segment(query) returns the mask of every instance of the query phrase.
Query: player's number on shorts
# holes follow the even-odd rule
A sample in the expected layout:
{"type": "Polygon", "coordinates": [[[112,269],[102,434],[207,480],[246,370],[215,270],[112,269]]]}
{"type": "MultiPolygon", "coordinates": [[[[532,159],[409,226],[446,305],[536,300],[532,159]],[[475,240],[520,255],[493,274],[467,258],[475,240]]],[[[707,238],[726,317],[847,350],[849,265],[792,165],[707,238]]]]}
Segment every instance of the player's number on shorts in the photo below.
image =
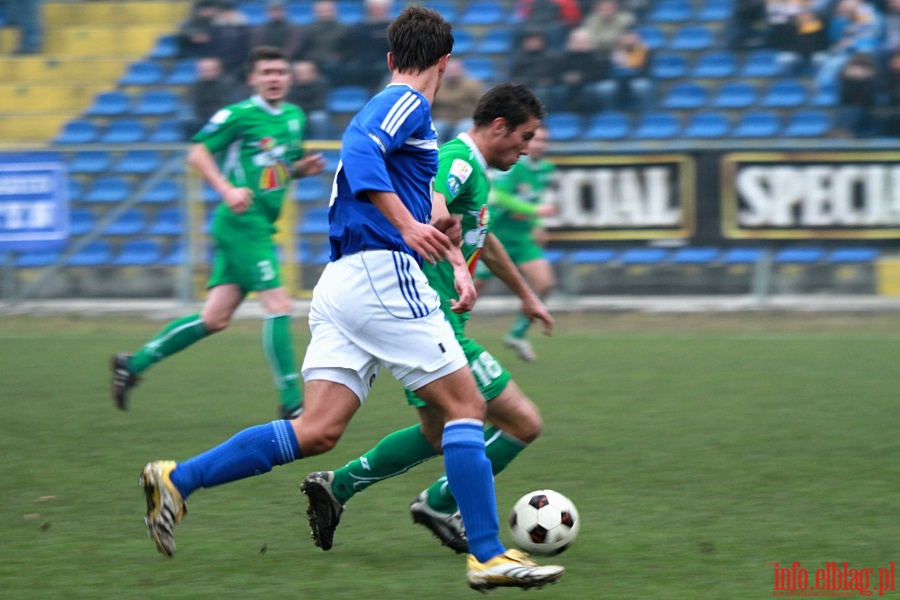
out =
{"type": "Polygon", "coordinates": [[[272,264],[269,260],[258,261],[257,265],[260,271],[260,277],[262,281],[267,281],[271,280],[275,278],[275,271],[272,264]]]}
{"type": "Polygon", "coordinates": [[[487,386],[502,374],[502,366],[486,351],[480,354],[470,365],[472,371],[482,386],[487,386]]]}

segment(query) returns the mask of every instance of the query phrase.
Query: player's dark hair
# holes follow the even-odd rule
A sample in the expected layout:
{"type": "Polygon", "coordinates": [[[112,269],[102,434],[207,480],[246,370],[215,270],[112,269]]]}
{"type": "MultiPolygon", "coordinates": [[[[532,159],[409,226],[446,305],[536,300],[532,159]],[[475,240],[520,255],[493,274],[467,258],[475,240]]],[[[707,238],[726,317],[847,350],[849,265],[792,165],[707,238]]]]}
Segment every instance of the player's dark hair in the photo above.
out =
{"type": "Polygon", "coordinates": [[[289,62],[287,56],[284,51],[280,48],[272,46],[256,46],[250,52],[247,61],[247,68],[248,72],[252,72],[258,62],[266,60],[283,60],[289,62]]]}
{"type": "Polygon", "coordinates": [[[410,6],[403,9],[400,14],[388,27],[387,33],[390,51],[393,56],[393,67],[398,72],[418,74],[435,65],[442,56],[449,54],[452,50],[454,42],[452,27],[438,11],[420,6],[410,6]]]}
{"type": "Polygon", "coordinates": [[[488,90],[479,99],[474,110],[473,119],[476,128],[491,124],[497,118],[504,118],[511,129],[515,129],[532,118],[543,120],[547,114],[545,108],[539,99],[525,86],[513,83],[504,83],[495,86],[488,90]]]}

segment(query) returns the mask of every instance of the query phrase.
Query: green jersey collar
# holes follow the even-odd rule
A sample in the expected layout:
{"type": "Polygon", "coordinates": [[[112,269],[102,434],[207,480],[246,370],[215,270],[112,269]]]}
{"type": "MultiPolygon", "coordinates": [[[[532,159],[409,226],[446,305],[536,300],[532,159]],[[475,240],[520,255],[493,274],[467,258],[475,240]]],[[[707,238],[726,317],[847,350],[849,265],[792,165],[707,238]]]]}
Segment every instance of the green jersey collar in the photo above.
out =
{"type": "Polygon", "coordinates": [[[462,131],[458,136],[470,149],[483,170],[487,171],[488,167],[485,159],[477,146],[468,134],[462,131]]]}
{"type": "Polygon", "coordinates": [[[252,96],[249,100],[261,109],[273,115],[281,115],[283,111],[283,106],[274,106],[267,102],[261,96],[257,94],[252,96]]]}

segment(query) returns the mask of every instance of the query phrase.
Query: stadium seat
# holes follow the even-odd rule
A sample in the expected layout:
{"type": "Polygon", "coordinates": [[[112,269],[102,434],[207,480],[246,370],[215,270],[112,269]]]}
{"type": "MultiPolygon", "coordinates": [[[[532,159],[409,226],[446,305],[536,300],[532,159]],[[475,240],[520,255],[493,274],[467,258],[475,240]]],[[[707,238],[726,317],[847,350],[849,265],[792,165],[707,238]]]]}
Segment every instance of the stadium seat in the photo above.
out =
{"type": "Polygon", "coordinates": [[[337,3],[337,17],[339,22],[347,25],[351,25],[359,23],[363,21],[365,17],[363,3],[358,1],[348,0],[339,0],[337,3]]]}
{"type": "Polygon", "coordinates": [[[441,14],[446,20],[452,23],[457,21],[456,7],[455,3],[451,1],[439,0],[431,0],[424,3],[424,6],[435,10],[441,14]]]}
{"type": "Polygon", "coordinates": [[[664,30],[658,26],[648,25],[635,26],[635,30],[638,34],[643,42],[649,50],[654,51],[664,48],[667,43],[667,36],[664,30]]]}
{"type": "Polygon", "coordinates": [[[720,254],[720,250],[715,248],[701,247],[691,247],[687,248],[682,248],[675,250],[671,257],[670,262],[674,264],[710,264],[716,261],[720,254]]]}
{"type": "Polygon", "coordinates": [[[757,88],[752,84],[747,82],[735,81],[729,81],[721,86],[711,104],[712,108],[733,109],[747,108],[753,105],[757,99],[757,88]]]}
{"type": "Polygon", "coordinates": [[[477,52],[480,54],[509,54],[513,49],[513,39],[512,30],[507,27],[499,27],[497,28],[491,28],[481,39],[477,46],[477,52]]]}
{"type": "Polygon", "coordinates": [[[625,250],[619,255],[618,260],[621,264],[657,264],[664,261],[668,256],[668,251],[661,248],[634,248],[625,250]]]}
{"type": "Polygon", "coordinates": [[[132,111],[134,115],[143,116],[155,116],[170,115],[176,113],[179,107],[180,101],[179,96],[171,91],[167,90],[151,90],[142,95],[137,101],[132,111]]]}
{"type": "Polygon", "coordinates": [[[91,106],[85,112],[85,116],[102,117],[120,116],[128,113],[130,109],[131,99],[129,95],[125,93],[117,91],[103,92],[96,95],[91,106]]]}
{"type": "Polygon", "coordinates": [[[122,86],[145,86],[158,84],[162,80],[164,73],[162,65],[156,61],[150,60],[134,62],[130,64],[125,75],[119,79],[118,83],[122,86]]]}
{"type": "Polygon", "coordinates": [[[476,0],[469,3],[465,11],[459,19],[459,25],[464,26],[483,26],[496,25],[502,22],[506,19],[506,11],[504,7],[501,3],[488,0],[476,0]]]}
{"type": "Polygon", "coordinates": [[[85,267],[98,266],[108,264],[111,254],[110,245],[108,241],[104,240],[97,240],[88,244],[80,251],[73,256],[69,258],[67,264],[71,266],[78,266],[85,267]]]}
{"type": "Polygon", "coordinates": [[[667,53],[660,53],[652,58],[650,68],[651,76],[656,79],[674,79],[684,77],[688,74],[688,63],[687,59],[680,55],[667,53]]]}
{"type": "Polygon", "coordinates": [[[337,169],[340,159],[340,152],[337,150],[325,150],[320,152],[325,160],[326,164],[324,171],[325,174],[333,174],[337,169]]]}
{"type": "Polygon", "coordinates": [[[145,217],[143,211],[136,209],[129,209],[120,215],[114,222],[110,224],[104,229],[103,233],[109,235],[116,235],[127,236],[134,235],[142,231],[145,227],[145,217]]]}
{"type": "Polygon", "coordinates": [[[131,185],[125,178],[109,176],[107,177],[99,177],[95,179],[91,188],[85,194],[83,198],[83,202],[88,203],[114,203],[121,202],[127,199],[131,192],[131,185]]]}
{"type": "Polygon", "coordinates": [[[202,195],[204,203],[210,204],[219,203],[221,199],[217,191],[208,185],[210,184],[204,182],[202,195]]]}
{"type": "Polygon", "coordinates": [[[328,208],[315,208],[309,209],[303,212],[303,217],[298,227],[298,232],[302,235],[326,235],[329,233],[328,212],[328,208]]]}
{"type": "Polygon", "coordinates": [[[600,141],[621,139],[628,136],[631,128],[630,121],[626,114],[619,112],[610,111],[593,115],[589,120],[586,130],[583,136],[585,140],[595,140],[600,141]]]}
{"type": "Polygon", "coordinates": [[[475,49],[474,37],[471,32],[465,29],[461,29],[453,33],[454,37],[453,54],[457,56],[470,53],[475,49]]]}
{"type": "Polygon", "coordinates": [[[825,252],[822,248],[806,247],[796,247],[783,249],[776,252],[773,259],[774,263],[802,263],[806,264],[818,262],[824,258],[825,252]]]}
{"type": "Polygon", "coordinates": [[[673,137],[678,134],[680,127],[680,123],[676,116],[670,113],[660,112],[651,112],[642,114],[639,120],[632,135],[633,139],[665,139],[673,137]]]}
{"type": "Polygon", "coordinates": [[[297,201],[304,202],[318,202],[328,200],[328,193],[329,191],[321,177],[308,177],[300,180],[296,182],[295,197],[297,201]]]}
{"type": "Polygon", "coordinates": [[[544,125],[548,128],[550,141],[570,141],[579,138],[583,131],[583,118],[579,115],[575,113],[565,112],[557,112],[548,114],[544,121],[544,125]]]}
{"type": "Polygon", "coordinates": [[[720,22],[725,21],[730,18],[734,9],[734,2],[731,0],[707,0],[696,17],[701,21],[706,22],[720,22]]]}
{"type": "Polygon", "coordinates": [[[868,263],[876,260],[879,256],[880,252],[877,248],[867,247],[859,247],[855,248],[844,248],[833,250],[826,258],[827,261],[833,263],[868,263]]]}
{"type": "Polygon", "coordinates": [[[68,192],[69,202],[77,202],[82,200],[83,188],[81,182],[76,179],[69,177],[67,181],[68,192]]]}
{"type": "Polygon", "coordinates": [[[817,90],[810,102],[813,106],[825,108],[837,106],[839,102],[838,92],[836,83],[822,87],[821,89],[817,90]]]}
{"type": "Polygon", "coordinates": [[[806,88],[801,82],[791,79],[785,79],[774,82],[760,102],[761,106],[769,108],[791,108],[800,106],[806,103],[807,99],[807,93],[806,88]]]}
{"type": "Polygon", "coordinates": [[[162,258],[162,250],[161,246],[158,242],[151,239],[140,239],[138,240],[129,240],[123,244],[120,252],[112,261],[112,265],[117,266],[142,266],[151,265],[160,262],[162,258]]]}
{"type": "Polygon", "coordinates": [[[727,51],[712,51],[700,55],[691,75],[695,78],[725,78],[733,76],[737,69],[737,62],[735,54],[727,51]]]}
{"type": "Polygon", "coordinates": [[[463,59],[464,66],[470,77],[483,82],[491,82],[495,80],[497,76],[496,71],[496,67],[494,61],[489,58],[472,56],[463,59]]]}
{"type": "Polygon", "coordinates": [[[689,1],[683,0],[660,0],[651,10],[648,16],[648,21],[652,23],[676,23],[685,22],[691,19],[692,15],[692,7],[689,1]]]}
{"type": "Polygon", "coordinates": [[[85,235],[93,229],[96,222],[92,211],[88,209],[72,209],[69,218],[69,229],[70,235],[77,236],[85,235]]]}
{"type": "Polygon", "coordinates": [[[17,268],[37,268],[49,266],[57,262],[62,254],[60,249],[56,248],[42,249],[37,250],[24,253],[17,258],[13,264],[17,268]]]}
{"type": "Polygon", "coordinates": [[[715,40],[713,33],[707,27],[700,25],[689,25],[681,28],[677,31],[668,44],[668,49],[675,51],[698,51],[707,49],[713,47],[715,40]]]}
{"type": "Polygon", "coordinates": [[[356,113],[365,106],[369,99],[369,92],[364,86],[343,86],[332,89],[329,94],[327,101],[327,110],[331,113],[356,113]]]}
{"type": "Polygon", "coordinates": [[[185,140],[184,130],[181,122],[176,119],[163,119],[158,122],[155,128],[146,141],[157,143],[173,143],[180,142],[185,140]]]}
{"type": "Polygon", "coordinates": [[[755,78],[762,77],[776,77],[784,74],[784,66],[779,60],[777,51],[769,50],[756,50],[748,53],[746,59],[745,63],[740,73],[741,77],[755,78]]]}
{"type": "Polygon", "coordinates": [[[685,138],[710,139],[716,139],[726,137],[730,129],[730,124],[728,119],[724,114],[713,112],[702,112],[693,115],[682,134],[685,138]]]}
{"type": "Polygon", "coordinates": [[[822,111],[814,110],[800,111],[793,114],[785,128],[782,135],[786,137],[819,137],[827,135],[831,131],[832,125],[832,120],[829,114],[822,111]]]}
{"type": "Polygon", "coordinates": [[[266,8],[265,4],[251,1],[240,2],[238,6],[239,11],[246,17],[247,24],[251,26],[257,26],[262,25],[267,22],[266,8]]]}
{"type": "Polygon", "coordinates": [[[744,138],[755,138],[774,137],[778,135],[781,126],[779,116],[773,112],[761,111],[745,112],[731,134],[733,137],[744,138]]]}
{"type": "Polygon", "coordinates": [[[312,2],[304,1],[287,2],[286,9],[287,19],[294,24],[303,25],[308,25],[314,22],[315,18],[312,2]]]}
{"type": "Polygon", "coordinates": [[[569,261],[573,264],[588,264],[607,263],[613,260],[616,256],[616,252],[608,249],[584,249],[572,251],[569,255],[569,261]]]}
{"type": "Polygon", "coordinates": [[[164,82],[167,85],[189,85],[197,81],[197,68],[195,59],[183,59],[174,63],[172,69],[169,74],[165,77],[164,82]]]}
{"type": "Polygon", "coordinates": [[[176,58],[179,51],[176,34],[166,34],[157,38],[154,48],[149,54],[148,58],[156,60],[176,58]]]}
{"type": "Polygon", "coordinates": [[[101,136],[99,141],[103,143],[114,144],[130,144],[146,140],[146,130],[144,124],[136,119],[128,118],[126,119],[120,119],[112,122],[106,132],[101,136]]]}
{"type": "Polygon", "coordinates": [[[52,141],[56,144],[85,144],[97,141],[100,134],[98,127],[88,120],[73,120],[64,124],[62,132],[52,141]]]}
{"type": "Polygon", "coordinates": [[[188,258],[183,245],[180,241],[176,241],[172,246],[168,253],[163,257],[159,264],[166,266],[178,266],[184,264],[188,258]]]}
{"type": "Polygon", "coordinates": [[[182,217],[182,210],[179,208],[167,208],[159,211],[156,216],[153,222],[147,230],[146,234],[163,236],[176,235],[181,235],[184,230],[184,221],[182,217]]]}
{"type": "Polygon", "coordinates": [[[668,93],[661,103],[662,107],[668,109],[696,109],[701,107],[706,104],[708,93],[705,87],[695,83],[688,82],[675,84],[670,88],[668,93]]]}
{"type": "Polygon", "coordinates": [[[110,153],[103,151],[83,151],[75,154],[68,166],[69,172],[75,174],[97,174],[106,171],[110,168],[112,161],[110,153]]]}
{"type": "Polygon", "coordinates": [[[161,158],[159,152],[146,150],[133,150],[125,153],[119,162],[114,167],[113,172],[119,174],[148,174],[157,170],[161,164],[161,158]]]}
{"type": "Polygon", "coordinates": [[[732,248],[724,252],[720,259],[723,264],[754,264],[762,260],[765,254],[765,250],[758,248],[748,248],[740,247],[738,248],[732,248]]]}
{"type": "Polygon", "coordinates": [[[181,195],[181,189],[179,183],[173,179],[164,179],[159,181],[145,193],[140,197],[140,202],[160,204],[164,204],[176,202],[181,195]]]}

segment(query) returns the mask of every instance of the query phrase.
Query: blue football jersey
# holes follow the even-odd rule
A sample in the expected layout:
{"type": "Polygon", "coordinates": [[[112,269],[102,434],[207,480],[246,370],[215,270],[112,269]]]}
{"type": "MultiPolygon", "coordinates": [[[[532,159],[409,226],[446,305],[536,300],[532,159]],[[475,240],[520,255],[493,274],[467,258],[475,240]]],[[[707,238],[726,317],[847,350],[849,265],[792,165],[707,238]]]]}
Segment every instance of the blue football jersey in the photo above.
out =
{"type": "Polygon", "coordinates": [[[388,249],[409,253],[421,263],[421,257],[406,245],[399,232],[368,199],[366,191],[386,191],[396,193],[416,220],[422,223],[430,223],[432,182],[438,167],[437,137],[432,123],[430,105],[423,95],[407,85],[390,85],[371,99],[367,105],[353,118],[342,137],[341,159],[336,173],[329,212],[331,260],[364,250],[388,249]]]}

